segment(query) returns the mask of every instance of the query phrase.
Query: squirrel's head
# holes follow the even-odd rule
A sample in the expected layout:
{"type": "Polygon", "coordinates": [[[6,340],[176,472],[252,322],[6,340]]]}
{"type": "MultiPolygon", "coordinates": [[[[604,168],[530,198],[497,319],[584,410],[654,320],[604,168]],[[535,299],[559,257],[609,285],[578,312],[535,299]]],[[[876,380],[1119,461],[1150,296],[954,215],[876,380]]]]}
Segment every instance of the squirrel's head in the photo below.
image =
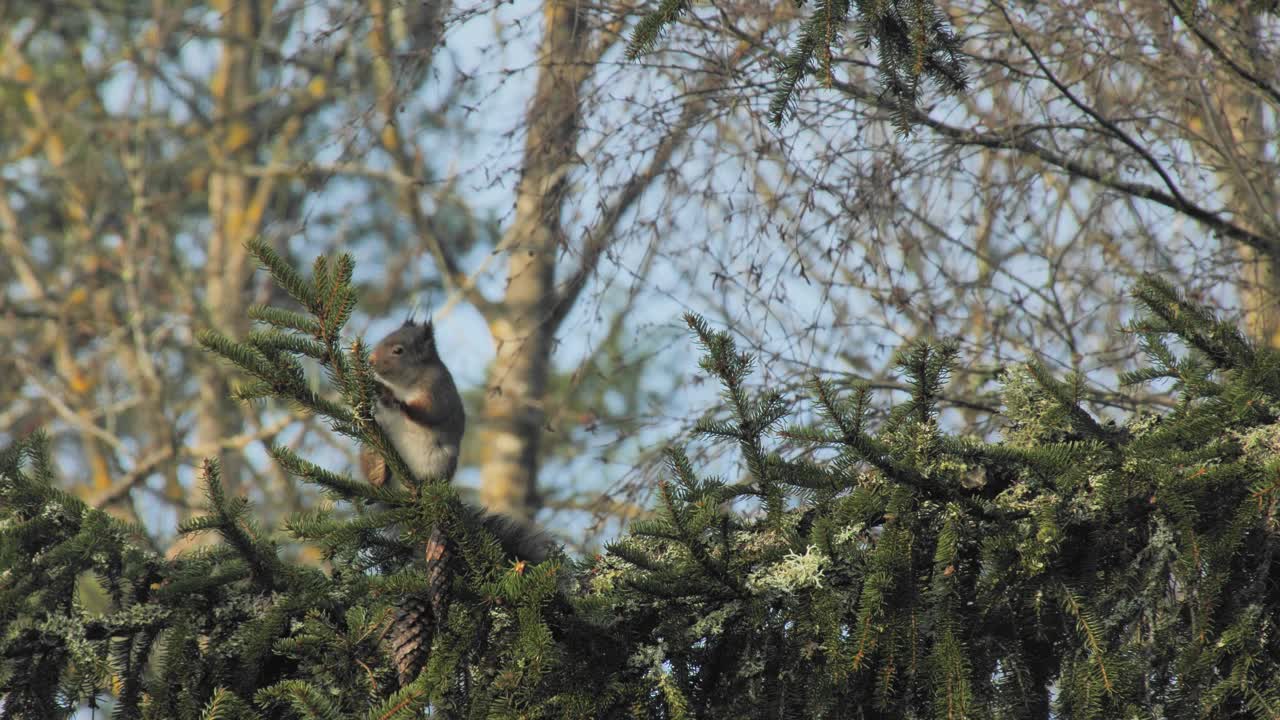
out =
{"type": "Polygon", "coordinates": [[[410,317],[401,327],[387,335],[374,348],[370,356],[371,366],[381,381],[393,386],[409,387],[425,368],[441,364],[435,344],[433,325],[430,320],[419,324],[410,317]]]}

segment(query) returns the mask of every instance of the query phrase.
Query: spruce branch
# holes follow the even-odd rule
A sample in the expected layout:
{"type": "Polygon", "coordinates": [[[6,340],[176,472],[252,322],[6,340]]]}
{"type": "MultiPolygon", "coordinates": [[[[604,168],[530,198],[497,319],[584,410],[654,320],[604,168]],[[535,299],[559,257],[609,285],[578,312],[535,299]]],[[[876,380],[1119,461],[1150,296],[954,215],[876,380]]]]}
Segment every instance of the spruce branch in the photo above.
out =
{"type": "Polygon", "coordinates": [[[285,290],[288,294],[305,307],[314,312],[318,302],[315,284],[306,280],[282,257],[265,241],[260,238],[253,238],[246,242],[247,249],[271,275],[275,283],[285,290]]]}
{"type": "Polygon", "coordinates": [[[1039,361],[1033,361],[1027,364],[1028,369],[1038,384],[1066,413],[1071,424],[1077,431],[1089,438],[1111,446],[1115,446],[1115,438],[1106,430],[1086,411],[1080,407],[1078,391],[1080,384],[1079,380],[1069,384],[1060,382],[1054,378],[1048,369],[1039,361]]]}
{"type": "Polygon", "coordinates": [[[690,0],[661,0],[659,6],[641,20],[633,31],[625,52],[626,60],[633,61],[652,52],[664,30],[679,19],[684,13],[688,12],[691,6],[690,0]]]}
{"type": "Polygon", "coordinates": [[[1133,292],[1135,299],[1143,305],[1151,316],[1146,322],[1137,323],[1137,327],[1148,332],[1175,334],[1200,351],[1219,369],[1249,368],[1257,362],[1257,350],[1238,328],[1215,318],[1208,308],[1186,301],[1172,284],[1156,275],[1143,275],[1133,292]]]}
{"type": "Polygon", "coordinates": [[[280,328],[292,330],[304,335],[315,336],[320,336],[322,332],[321,327],[314,317],[286,309],[268,305],[255,304],[248,307],[247,314],[250,319],[280,328]]]}
{"type": "Polygon", "coordinates": [[[179,532],[189,534],[214,530],[234,548],[247,567],[254,582],[264,588],[279,588],[282,583],[282,569],[275,544],[261,537],[262,533],[248,511],[248,501],[241,497],[228,498],[222,483],[220,467],[215,459],[205,459],[201,472],[202,480],[205,487],[208,515],[184,523],[179,532]]]}
{"type": "Polygon", "coordinates": [[[264,707],[289,707],[295,716],[307,720],[344,720],[340,709],[330,694],[321,690],[313,684],[302,680],[286,680],[258,691],[255,695],[255,703],[264,707]]]}
{"type": "Polygon", "coordinates": [[[204,707],[199,720],[258,720],[262,717],[255,712],[241,699],[234,693],[226,688],[221,687],[216,689],[204,707]]]}
{"type": "Polygon", "coordinates": [[[906,381],[911,390],[911,399],[904,407],[904,411],[921,423],[931,423],[938,413],[938,403],[959,353],[958,344],[952,339],[938,344],[915,340],[895,354],[895,363],[906,377],[906,381]]]}
{"type": "MultiPolygon", "coordinates": [[[[835,72],[838,51],[846,44],[866,50],[876,48],[878,81],[893,110],[893,119],[900,133],[907,134],[917,118],[924,83],[931,80],[943,94],[962,93],[968,86],[966,65],[962,48],[963,41],[953,32],[948,15],[932,0],[869,3],[846,0],[816,0],[779,65],[777,87],[769,100],[769,118],[776,127],[791,119],[803,79],[816,75],[827,86],[840,83],[835,72]],[[853,43],[844,42],[846,27],[852,24],[853,43]]],[[[630,61],[655,51],[662,32],[692,9],[690,0],[663,0],[635,26],[625,54],[630,61]]]]}
{"type": "Polygon", "coordinates": [[[302,458],[286,445],[274,444],[267,448],[271,456],[280,466],[292,475],[307,482],[321,487],[340,499],[350,501],[362,500],[392,504],[400,504],[406,501],[406,493],[390,488],[381,488],[335,473],[302,458]]]}
{"type": "Polygon", "coordinates": [[[1106,659],[1101,637],[1101,626],[1095,614],[1086,607],[1080,596],[1064,584],[1057,587],[1059,599],[1068,615],[1075,620],[1077,629],[1084,641],[1087,654],[1096,667],[1106,693],[1113,693],[1115,689],[1106,659]]]}

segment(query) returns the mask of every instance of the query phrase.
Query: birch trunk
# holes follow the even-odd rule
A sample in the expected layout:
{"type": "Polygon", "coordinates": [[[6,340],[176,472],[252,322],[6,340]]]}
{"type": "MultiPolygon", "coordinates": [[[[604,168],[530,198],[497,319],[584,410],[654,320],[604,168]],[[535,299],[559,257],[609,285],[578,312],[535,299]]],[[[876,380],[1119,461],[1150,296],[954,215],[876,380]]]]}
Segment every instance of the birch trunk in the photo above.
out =
{"type": "MultiPolygon", "coordinates": [[[[1274,235],[1280,222],[1280,209],[1277,205],[1276,179],[1267,175],[1266,146],[1274,139],[1268,137],[1262,98],[1244,87],[1240,79],[1223,68],[1219,82],[1206,91],[1220,94],[1221,114],[1215,132],[1221,151],[1218,175],[1225,190],[1228,208],[1240,224],[1260,235],[1274,235]]],[[[1274,249],[1268,252],[1240,243],[1239,250],[1243,263],[1240,291],[1246,331],[1259,343],[1274,348],[1280,347],[1280,277],[1277,266],[1280,260],[1274,249]]],[[[1219,11],[1228,23],[1236,25],[1249,63],[1257,68],[1259,21],[1248,9],[1225,5],[1219,11]]]]}
{"type": "MultiPolygon", "coordinates": [[[[256,89],[253,40],[261,35],[263,18],[271,12],[269,3],[223,0],[214,4],[225,19],[228,35],[246,41],[224,43],[218,68],[212,80],[211,92],[222,134],[210,146],[215,169],[209,175],[208,204],[211,226],[204,276],[204,302],[209,326],[231,337],[242,337],[247,330],[245,287],[252,269],[244,242],[259,230],[263,209],[248,178],[235,168],[253,161],[257,133],[246,111],[256,89]]],[[[224,368],[209,363],[200,373],[197,437],[200,445],[215,448],[223,439],[242,432],[243,416],[231,397],[224,368]]],[[[218,452],[224,482],[233,493],[240,487],[240,452],[218,452]]]]}
{"type": "Polygon", "coordinates": [[[544,405],[555,326],[556,288],[555,265],[563,233],[560,220],[568,172],[577,158],[581,88],[591,69],[587,56],[587,32],[580,21],[575,0],[548,0],[544,7],[545,33],[539,53],[539,75],[534,96],[528,108],[524,171],[517,189],[516,216],[502,243],[509,255],[505,299],[487,318],[496,346],[496,357],[490,369],[479,425],[481,446],[481,501],[492,510],[528,520],[540,505],[536,486],[540,439],[545,421],[544,405]]]}

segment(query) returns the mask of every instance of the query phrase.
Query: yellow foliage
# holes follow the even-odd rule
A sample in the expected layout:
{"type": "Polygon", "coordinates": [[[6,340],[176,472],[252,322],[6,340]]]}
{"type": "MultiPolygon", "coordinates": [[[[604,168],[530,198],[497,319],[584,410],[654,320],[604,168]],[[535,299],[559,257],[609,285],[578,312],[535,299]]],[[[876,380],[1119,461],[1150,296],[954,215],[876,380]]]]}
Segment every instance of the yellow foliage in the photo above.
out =
{"type": "Polygon", "coordinates": [[[226,135],[225,148],[226,152],[234,152],[242,148],[252,140],[253,133],[250,127],[244,122],[234,122],[229,127],[226,135]]]}
{"type": "Polygon", "coordinates": [[[22,146],[15,151],[11,157],[11,160],[17,160],[29,157],[37,152],[42,142],[42,133],[31,128],[25,128],[22,130],[23,142],[22,146]]]}
{"type": "Polygon", "coordinates": [[[82,395],[86,394],[92,390],[95,384],[94,377],[76,369],[67,380],[68,388],[74,393],[78,395],[82,395]]]}
{"type": "Polygon", "coordinates": [[[211,79],[209,84],[209,88],[211,96],[219,101],[225,98],[229,80],[228,76],[228,72],[224,64],[218,68],[211,79]]]}
{"type": "Polygon", "coordinates": [[[84,304],[88,299],[88,290],[83,286],[78,286],[67,295],[66,302],[66,307],[73,308],[84,304]]]}
{"type": "Polygon", "coordinates": [[[239,208],[230,208],[223,214],[223,219],[222,228],[225,236],[229,238],[238,239],[244,223],[244,212],[239,208]]]}
{"type": "Polygon", "coordinates": [[[85,209],[78,196],[68,198],[66,207],[66,211],[68,215],[73,221],[79,225],[85,224],[88,217],[85,209]]]}
{"type": "Polygon", "coordinates": [[[307,91],[312,98],[319,99],[323,98],[327,92],[327,81],[325,77],[321,76],[317,76],[310,81],[307,86],[307,91]]]}
{"type": "Polygon", "coordinates": [[[103,454],[100,452],[94,451],[90,453],[89,461],[91,469],[91,478],[92,486],[95,490],[100,491],[106,490],[111,487],[112,481],[111,473],[103,454]]]}
{"type": "Polygon", "coordinates": [[[313,565],[317,565],[325,560],[324,554],[319,547],[309,545],[305,545],[298,550],[299,559],[306,564],[313,565]]]}
{"type": "Polygon", "coordinates": [[[23,60],[19,59],[16,62],[16,66],[13,70],[11,76],[13,80],[19,83],[26,84],[31,83],[34,79],[34,72],[31,66],[23,60]]]}
{"type": "Polygon", "coordinates": [[[141,38],[141,43],[149,47],[159,47],[163,45],[158,25],[151,24],[143,32],[141,38]]]}
{"type": "Polygon", "coordinates": [[[381,139],[383,147],[392,152],[398,150],[399,146],[398,135],[393,125],[387,124],[384,128],[381,134],[381,139]]]}
{"type": "Polygon", "coordinates": [[[51,164],[59,168],[65,160],[65,148],[59,136],[51,132],[45,136],[44,150],[47,157],[51,164]]]}
{"type": "Polygon", "coordinates": [[[208,172],[206,168],[202,167],[195,167],[185,176],[185,185],[188,191],[192,193],[197,193],[201,192],[205,189],[208,177],[208,172]]]}

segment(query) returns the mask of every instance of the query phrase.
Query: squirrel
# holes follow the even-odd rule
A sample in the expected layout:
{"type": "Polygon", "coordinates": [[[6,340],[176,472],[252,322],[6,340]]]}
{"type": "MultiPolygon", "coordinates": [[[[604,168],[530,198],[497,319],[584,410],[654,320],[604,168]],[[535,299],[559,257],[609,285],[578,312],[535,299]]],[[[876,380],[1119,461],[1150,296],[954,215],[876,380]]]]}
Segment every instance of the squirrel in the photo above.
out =
{"type": "MultiPolygon", "coordinates": [[[[409,317],[404,324],[377,343],[370,355],[370,366],[381,391],[372,413],[374,419],[387,435],[417,481],[440,480],[451,481],[457,469],[466,420],[464,405],[451,374],[439,356],[432,322],[418,323],[409,317]]],[[[472,519],[497,535],[505,553],[513,558],[537,563],[545,559],[555,546],[540,529],[517,519],[491,514],[465,504],[472,519]]],[[[360,455],[362,470],[370,483],[380,486],[395,481],[384,460],[374,451],[367,449],[360,455]]]]}
{"type": "MultiPolygon", "coordinates": [[[[422,481],[432,479],[451,480],[457,468],[461,442],[466,422],[465,410],[451,374],[440,358],[436,346],[433,326],[430,321],[420,324],[410,318],[398,329],[388,335],[375,346],[369,358],[374,377],[380,386],[380,393],[372,413],[375,420],[384,431],[417,480],[422,481]]],[[[367,452],[361,455],[365,473],[371,483],[382,486],[392,478],[385,464],[375,453],[367,452]]]]}

